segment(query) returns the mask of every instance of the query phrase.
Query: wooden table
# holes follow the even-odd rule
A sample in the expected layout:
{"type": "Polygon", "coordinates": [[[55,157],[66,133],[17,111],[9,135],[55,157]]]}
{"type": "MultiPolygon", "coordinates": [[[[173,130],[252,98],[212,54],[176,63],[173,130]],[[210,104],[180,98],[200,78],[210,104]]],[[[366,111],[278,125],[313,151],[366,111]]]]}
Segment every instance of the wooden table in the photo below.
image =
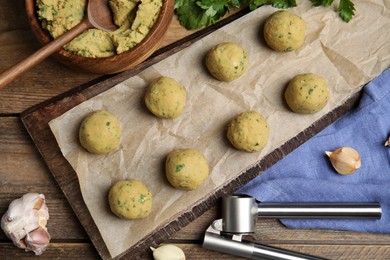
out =
{"type": "MultiPolygon", "coordinates": [[[[62,192],[29,136],[20,119],[21,112],[46,100],[81,85],[99,78],[99,75],[92,75],[70,70],[52,59],[48,59],[16,80],[0,92],[0,215],[4,214],[10,202],[28,192],[35,192],[45,194],[50,212],[50,219],[48,225],[48,229],[52,237],[51,243],[40,259],[98,259],[99,255],[90,240],[62,192]]],[[[276,220],[263,220],[256,225],[256,232],[253,238],[259,243],[270,245],[332,259],[390,259],[390,235],[383,235],[340,231],[318,230],[291,230],[284,227],[276,220]]],[[[32,53],[39,48],[39,44],[30,30],[27,20],[24,14],[24,1],[20,0],[12,1],[0,0],[0,71],[4,70],[17,61],[22,59],[32,53]]],[[[170,238],[166,243],[173,243],[179,245],[185,252],[188,259],[238,259],[235,257],[205,250],[201,246],[204,232],[210,223],[219,216],[217,208],[212,208],[170,238]]],[[[0,230],[0,259],[21,259],[33,257],[33,253],[24,251],[15,247],[0,230]]],[[[172,27],[176,29],[168,33],[163,45],[169,44],[180,38],[192,33],[182,29],[174,16],[172,27]]]]}

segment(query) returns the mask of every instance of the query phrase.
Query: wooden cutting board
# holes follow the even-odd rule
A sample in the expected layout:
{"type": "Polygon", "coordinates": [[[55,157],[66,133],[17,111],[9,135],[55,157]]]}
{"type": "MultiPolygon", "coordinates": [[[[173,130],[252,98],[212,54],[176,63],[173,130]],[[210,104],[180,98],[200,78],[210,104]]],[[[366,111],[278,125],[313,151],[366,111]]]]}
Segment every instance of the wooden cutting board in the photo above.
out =
{"type": "MultiPolygon", "coordinates": [[[[111,259],[109,252],[83,200],[76,172],[63,156],[51,131],[48,124],[51,120],[61,115],[81,103],[105,91],[163,59],[183,49],[221,27],[248,13],[248,10],[242,10],[211,26],[196,32],[158,50],[154,55],[134,69],[114,75],[103,76],[94,81],[84,85],[78,86],[71,90],[23,112],[21,116],[22,121],[42,156],[83,226],[103,259],[111,259]]],[[[159,244],[181,228],[188,224],[215,204],[222,195],[230,194],[289,153],[328,125],[351,109],[359,98],[360,94],[358,93],[351,97],[342,105],[336,108],[311,126],[300,133],[281,147],[275,150],[257,163],[254,167],[237,175],[233,181],[216,191],[212,196],[205,198],[196,205],[190,205],[187,211],[175,219],[171,219],[166,225],[160,227],[116,258],[129,256],[133,258],[144,258],[150,246],[159,244]]]]}

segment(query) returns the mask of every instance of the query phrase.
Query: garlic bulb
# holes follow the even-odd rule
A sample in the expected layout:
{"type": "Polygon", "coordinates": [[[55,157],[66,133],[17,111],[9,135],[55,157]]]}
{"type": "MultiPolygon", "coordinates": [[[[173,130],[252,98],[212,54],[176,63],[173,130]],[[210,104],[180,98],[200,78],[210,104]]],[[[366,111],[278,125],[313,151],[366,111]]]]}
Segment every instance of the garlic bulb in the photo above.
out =
{"type": "Polygon", "coordinates": [[[31,193],[27,193],[20,198],[11,202],[7,211],[1,218],[1,227],[7,236],[9,238],[13,241],[14,245],[27,251],[33,251],[36,255],[40,255],[47,247],[51,238],[47,230],[46,225],[49,218],[48,209],[45,202],[45,197],[43,194],[31,193]]]}
{"type": "Polygon", "coordinates": [[[328,156],[335,170],[339,173],[345,175],[351,174],[355,172],[361,165],[361,159],[359,153],[354,149],[350,147],[342,147],[332,151],[327,151],[325,152],[328,156]]]}
{"type": "Polygon", "coordinates": [[[158,247],[157,249],[151,247],[151,249],[153,252],[153,256],[154,260],[186,260],[185,255],[181,248],[178,247],[174,245],[169,244],[158,247]]]}

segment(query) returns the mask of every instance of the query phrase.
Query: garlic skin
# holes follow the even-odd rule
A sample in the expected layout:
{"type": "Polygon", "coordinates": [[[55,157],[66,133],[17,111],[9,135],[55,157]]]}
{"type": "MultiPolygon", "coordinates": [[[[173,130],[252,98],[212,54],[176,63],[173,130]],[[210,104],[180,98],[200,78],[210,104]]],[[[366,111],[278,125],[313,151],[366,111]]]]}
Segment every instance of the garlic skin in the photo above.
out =
{"type": "Polygon", "coordinates": [[[7,237],[13,241],[14,245],[27,251],[33,251],[37,256],[43,253],[49,244],[51,237],[47,230],[46,225],[49,218],[49,214],[44,195],[36,193],[28,193],[11,202],[6,213],[1,217],[1,227],[7,237]]]}
{"type": "Polygon", "coordinates": [[[353,173],[358,169],[361,167],[361,158],[359,153],[354,149],[350,147],[342,147],[332,151],[327,151],[325,152],[330,159],[332,165],[336,171],[340,174],[344,175],[348,175],[353,173]]]}
{"type": "Polygon", "coordinates": [[[31,250],[37,255],[41,255],[46,249],[49,244],[51,238],[47,230],[39,226],[38,228],[34,230],[27,234],[24,241],[25,241],[26,247],[27,248],[31,250]]]}
{"type": "Polygon", "coordinates": [[[158,247],[157,249],[150,247],[153,252],[153,256],[154,260],[185,260],[186,258],[184,253],[181,248],[178,247],[174,245],[169,244],[158,247]]]}

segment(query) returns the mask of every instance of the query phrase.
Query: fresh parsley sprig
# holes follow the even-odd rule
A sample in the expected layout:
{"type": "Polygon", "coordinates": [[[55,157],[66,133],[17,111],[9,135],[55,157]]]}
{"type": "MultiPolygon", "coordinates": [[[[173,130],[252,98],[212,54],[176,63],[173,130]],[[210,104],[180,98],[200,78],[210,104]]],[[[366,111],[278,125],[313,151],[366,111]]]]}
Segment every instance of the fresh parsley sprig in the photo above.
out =
{"type": "Polygon", "coordinates": [[[352,18],[355,13],[355,8],[353,2],[350,0],[340,0],[340,2],[338,8],[339,15],[341,16],[344,21],[348,23],[352,18]]]}
{"type": "MultiPolygon", "coordinates": [[[[252,11],[263,5],[271,5],[276,8],[283,9],[297,6],[296,0],[175,0],[174,10],[177,15],[182,26],[188,29],[198,29],[216,22],[226,14],[231,7],[239,8],[248,3],[250,11],[252,11]]],[[[340,0],[338,7],[338,13],[345,22],[349,22],[355,13],[355,8],[352,0],[340,0]]],[[[310,0],[314,6],[330,6],[333,4],[334,0],[310,0]]]]}
{"type": "MultiPolygon", "coordinates": [[[[355,9],[354,4],[351,0],[340,0],[339,4],[337,9],[340,16],[344,21],[348,23],[352,18],[352,17],[355,13],[355,9]]],[[[333,4],[334,0],[310,0],[313,4],[315,6],[330,6],[333,4]]]]}
{"type": "Polygon", "coordinates": [[[174,4],[175,11],[178,16],[181,25],[188,29],[197,29],[214,23],[220,19],[221,17],[225,15],[229,8],[229,7],[239,5],[236,7],[241,7],[241,3],[236,0],[175,0],[175,6],[174,4]]]}
{"type": "Polygon", "coordinates": [[[297,6],[296,1],[294,0],[249,0],[249,7],[251,11],[252,11],[263,5],[271,5],[276,8],[283,9],[284,9],[297,6]]]}

